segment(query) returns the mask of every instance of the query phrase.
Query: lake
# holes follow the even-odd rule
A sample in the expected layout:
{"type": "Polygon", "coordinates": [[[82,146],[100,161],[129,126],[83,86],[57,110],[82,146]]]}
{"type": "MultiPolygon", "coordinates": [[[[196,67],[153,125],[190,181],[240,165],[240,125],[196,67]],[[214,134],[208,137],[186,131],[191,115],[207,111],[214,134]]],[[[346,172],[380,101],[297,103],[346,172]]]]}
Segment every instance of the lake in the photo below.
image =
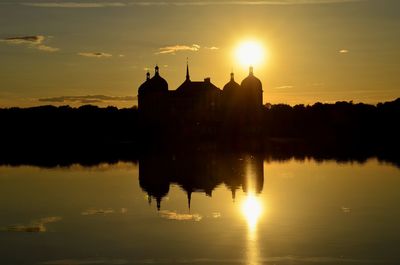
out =
{"type": "Polygon", "coordinates": [[[323,160],[317,161],[312,158],[277,160],[264,155],[243,154],[204,154],[150,155],[135,161],[123,161],[87,166],[76,164],[63,167],[41,167],[29,165],[0,167],[0,264],[51,264],[60,265],[83,264],[317,264],[400,264],[400,191],[400,171],[398,167],[372,158],[362,163],[347,161],[323,160]]]}

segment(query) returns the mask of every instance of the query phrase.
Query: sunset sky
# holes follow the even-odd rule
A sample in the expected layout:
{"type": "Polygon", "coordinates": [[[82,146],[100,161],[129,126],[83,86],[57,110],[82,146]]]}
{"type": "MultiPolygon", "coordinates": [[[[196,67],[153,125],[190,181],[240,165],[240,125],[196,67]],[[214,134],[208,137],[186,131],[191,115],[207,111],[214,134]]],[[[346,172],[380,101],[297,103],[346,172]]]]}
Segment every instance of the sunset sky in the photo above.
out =
{"type": "Polygon", "coordinates": [[[137,88],[145,79],[146,68],[153,74],[154,65],[159,64],[161,75],[168,81],[170,89],[175,89],[185,79],[186,61],[188,56],[192,80],[202,80],[208,76],[215,85],[221,88],[229,81],[229,74],[234,69],[236,81],[240,82],[248,73],[248,66],[239,62],[235,55],[235,49],[242,41],[253,40],[261,44],[265,52],[265,56],[260,64],[255,66],[254,73],[263,83],[264,103],[311,104],[315,102],[332,102],[340,100],[373,103],[392,100],[400,96],[400,0],[256,0],[252,1],[222,0],[116,0],[86,1],[62,0],[1,0],[0,5],[0,107],[20,106],[24,107],[50,104],[75,106],[89,103],[102,106],[112,105],[125,107],[136,105],[137,88]]]}

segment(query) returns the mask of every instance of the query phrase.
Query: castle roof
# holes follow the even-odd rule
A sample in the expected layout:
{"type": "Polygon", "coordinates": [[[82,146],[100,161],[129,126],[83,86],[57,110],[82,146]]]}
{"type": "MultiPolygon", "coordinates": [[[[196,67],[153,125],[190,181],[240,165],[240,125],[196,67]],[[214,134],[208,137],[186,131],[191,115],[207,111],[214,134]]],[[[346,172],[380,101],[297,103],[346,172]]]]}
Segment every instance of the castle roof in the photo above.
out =
{"type": "Polygon", "coordinates": [[[191,81],[190,78],[189,71],[189,67],[187,64],[186,73],[186,78],[184,82],[178,87],[175,93],[180,94],[186,94],[184,95],[195,94],[204,93],[212,91],[220,91],[220,89],[213,84],[211,83],[210,78],[205,78],[204,81],[191,81]]]}
{"type": "Polygon", "coordinates": [[[240,85],[236,82],[235,83],[234,77],[234,73],[231,73],[231,78],[230,80],[223,88],[224,91],[234,91],[238,89],[240,89],[240,85]]]}
{"type": "Polygon", "coordinates": [[[153,77],[151,79],[148,71],[146,75],[146,80],[139,88],[139,95],[144,93],[153,92],[167,92],[168,90],[168,84],[166,80],[160,76],[159,72],[159,68],[157,65],[155,68],[155,73],[153,77]]]}
{"type": "Polygon", "coordinates": [[[213,84],[211,83],[209,79],[205,79],[205,81],[193,81],[187,80],[183,83],[177,88],[176,93],[181,94],[198,94],[204,92],[202,93],[213,91],[220,91],[220,89],[213,84]]]}
{"type": "Polygon", "coordinates": [[[262,84],[260,80],[256,77],[254,76],[253,71],[253,67],[250,67],[249,70],[249,74],[241,83],[241,87],[244,89],[249,88],[253,89],[257,89],[262,90],[262,84]]]}

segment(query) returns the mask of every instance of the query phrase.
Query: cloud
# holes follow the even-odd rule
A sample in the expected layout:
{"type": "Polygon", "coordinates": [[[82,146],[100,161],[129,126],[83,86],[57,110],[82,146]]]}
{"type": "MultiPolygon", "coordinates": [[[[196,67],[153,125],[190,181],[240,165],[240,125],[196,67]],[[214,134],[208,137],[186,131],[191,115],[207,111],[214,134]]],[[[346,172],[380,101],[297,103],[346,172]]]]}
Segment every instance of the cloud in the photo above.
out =
{"type": "Polygon", "coordinates": [[[11,232],[32,232],[30,233],[37,232],[46,232],[46,224],[60,221],[63,218],[55,216],[53,217],[48,217],[33,221],[28,225],[13,225],[6,227],[0,230],[3,230],[11,232]]]}
{"type": "Polygon", "coordinates": [[[37,100],[41,102],[62,103],[69,103],[67,102],[78,103],[86,104],[93,103],[97,103],[115,101],[136,101],[138,97],[134,96],[116,96],[96,95],[88,95],[84,96],[64,96],[54,97],[44,98],[40,98],[37,100]]]}
{"type": "Polygon", "coordinates": [[[170,220],[187,221],[200,221],[202,218],[202,216],[198,214],[180,214],[174,211],[164,210],[162,211],[160,211],[160,217],[170,220]]]}
{"type": "Polygon", "coordinates": [[[78,54],[78,55],[86,57],[97,58],[107,58],[112,57],[112,54],[101,52],[81,52],[79,53],[78,54]]]}
{"type": "Polygon", "coordinates": [[[169,46],[159,48],[159,51],[155,53],[158,54],[175,54],[176,52],[183,51],[192,51],[196,52],[200,50],[200,45],[194,44],[190,45],[192,46],[183,45],[179,45],[169,46]]]}
{"type": "Polygon", "coordinates": [[[25,36],[11,37],[3,39],[0,40],[0,42],[1,42],[13,45],[25,45],[29,47],[34,48],[41,51],[50,52],[56,52],[60,50],[59,48],[51,47],[43,44],[44,41],[45,43],[46,37],[42,35],[33,35],[31,36],[25,36]]]}
{"type": "Polygon", "coordinates": [[[81,265],[100,264],[108,264],[117,265],[128,264],[128,261],[124,259],[107,259],[100,258],[96,259],[68,259],[54,260],[43,262],[40,264],[51,265],[81,265]]]}
{"type": "MultiPolygon", "coordinates": [[[[165,1],[166,2],[156,1],[146,1],[147,5],[153,4],[154,5],[168,5],[185,6],[190,5],[195,6],[218,5],[238,5],[243,6],[260,5],[294,5],[325,4],[344,3],[366,1],[364,0],[266,0],[240,1],[230,0],[232,1],[220,0],[212,1],[173,1],[169,2],[165,1]]],[[[144,2],[139,2],[139,4],[144,2]]]]}
{"type": "Polygon", "coordinates": [[[220,218],[221,217],[221,213],[219,212],[213,212],[212,215],[213,218],[220,218]]]}
{"type": "Polygon", "coordinates": [[[59,48],[56,48],[45,45],[40,45],[36,46],[37,49],[42,51],[51,52],[55,52],[59,51],[59,48]]]}
{"type": "Polygon", "coordinates": [[[277,90],[284,89],[290,89],[294,87],[295,86],[289,85],[285,85],[276,87],[272,88],[274,89],[279,89],[277,90]]]}
{"type": "Polygon", "coordinates": [[[351,213],[351,208],[347,207],[341,207],[342,212],[347,214],[350,213],[351,213]]]}
{"type": "Polygon", "coordinates": [[[35,7],[50,8],[91,8],[112,7],[123,7],[127,5],[125,3],[113,2],[98,2],[100,3],[94,2],[44,2],[42,3],[21,3],[22,5],[35,7]]]}
{"type": "Polygon", "coordinates": [[[82,212],[81,215],[102,215],[111,214],[115,212],[114,210],[110,208],[104,209],[100,209],[90,208],[92,209],[88,209],[82,212]]]}
{"type": "Polygon", "coordinates": [[[27,6],[43,8],[96,8],[138,6],[195,6],[228,5],[239,5],[243,6],[260,5],[294,5],[327,4],[331,4],[355,2],[360,2],[366,0],[256,0],[250,1],[220,0],[194,1],[190,0],[170,1],[150,0],[148,1],[131,1],[111,2],[113,1],[105,2],[75,2],[71,1],[61,2],[43,2],[39,3],[27,2],[20,4],[27,6]]]}
{"type": "Polygon", "coordinates": [[[213,47],[205,47],[205,49],[212,50],[219,50],[219,47],[211,46],[213,47]]]}
{"type": "MultiPolygon", "coordinates": [[[[154,53],[157,54],[176,54],[176,52],[185,51],[189,51],[196,52],[200,50],[201,48],[201,46],[197,44],[193,44],[189,46],[190,45],[177,44],[177,45],[161,47],[158,52],[154,53]]],[[[211,47],[204,47],[204,49],[209,50],[216,51],[214,50],[219,50],[219,47],[213,46],[209,46],[211,47]]]]}
{"type": "Polygon", "coordinates": [[[338,51],[340,52],[338,53],[345,54],[349,53],[349,50],[345,49],[343,49],[338,51]]]}
{"type": "Polygon", "coordinates": [[[118,213],[122,214],[126,214],[128,211],[128,209],[126,208],[122,208],[118,211],[115,210],[111,208],[101,209],[94,208],[90,208],[82,212],[81,215],[102,215],[118,213]]]}
{"type": "Polygon", "coordinates": [[[12,44],[29,44],[38,45],[42,43],[45,39],[45,37],[41,35],[37,35],[33,36],[29,36],[13,37],[6,38],[1,41],[6,42],[12,44]]]}

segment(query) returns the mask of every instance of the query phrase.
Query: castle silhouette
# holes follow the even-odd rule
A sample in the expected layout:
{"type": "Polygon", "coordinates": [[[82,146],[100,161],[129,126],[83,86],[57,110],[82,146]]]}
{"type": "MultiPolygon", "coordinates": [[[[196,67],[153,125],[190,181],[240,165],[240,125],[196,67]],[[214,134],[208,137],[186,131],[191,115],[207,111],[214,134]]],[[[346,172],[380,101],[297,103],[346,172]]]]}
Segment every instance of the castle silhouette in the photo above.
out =
{"type": "Polygon", "coordinates": [[[175,90],[169,90],[167,81],[160,74],[159,66],[156,66],[154,76],[150,78],[150,73],[146,72],[146,80],[138,89],[138,109],[143,121],[144,127],[158,125],[163,127],[174,128],[173,133],[185,132],[188,133],[216,133],[224,129],[230,129],[235,128],[235,132],[250,133],[256,133],[260,131],[260,126],[263,106],[262,101],[262,83],[253,73],[253,67],[249,67],[249,75],[242,81],[240,85],[234,80],[234,75],[232,72],[230,81],[224,86],[222,90],[213,84],[209,78],[205,78],[204,81],[194,81],[190,80],[189,66],[187,63],[186,70],[186,77],[183,83],[175,90]]]}
{"type": "Polygon", "coordinates": [[[211,197],[214,189],[222,184],[231,191],[233,202],[236,196],[236,191],[241,189],[245,193],[251,192],[258,194],[262,192],[264,181],[264,174],[263,159],[260,153],[251,153],[247,154],[210,152],[200,152],[192,150],[189,155],[186,150],[174,150],[174,153],[161,153],[142,156],[139,160],[139,183],[142,190],[147,193],[149,204],[155,199],[157,209],[161,210],[161,203],[164,197],[168,195],[171,185],[177,185],[186,193],[188,209],[191,209],[192,197],[192,193],[203,193],[211,197]]]}

